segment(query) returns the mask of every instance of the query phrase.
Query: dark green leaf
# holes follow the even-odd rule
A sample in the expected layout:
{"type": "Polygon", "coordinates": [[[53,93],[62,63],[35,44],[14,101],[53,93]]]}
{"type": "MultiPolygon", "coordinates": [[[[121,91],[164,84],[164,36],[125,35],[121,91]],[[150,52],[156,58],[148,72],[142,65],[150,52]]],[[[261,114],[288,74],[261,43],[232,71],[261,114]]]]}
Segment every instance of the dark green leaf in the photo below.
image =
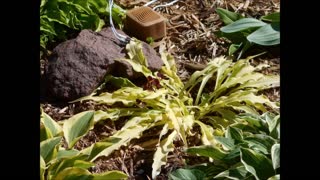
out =
{"type": "Polygon", "coordinates": [[[249,124],[250,125],[257,128],[257,129],[261,131],[268,132],[267,125],[267,124],[264,119],[257,115],[251,114],[242,114],[237,117],[248,122],[249,124]]]}
{"type": "Polygon", "coordinates": [[[280,12],[276,12],[265,16],[262,16],[261,19],[262,20],[270,22],[280,22],[280,12]]]}
{"type": "Polygon", "coordinates": [[[240,15],[240,14],[229,11],[225,9],[219,8],[217,8],[216,11],[220,17],[223,22],[227,25],[234,22],[235,21],[239,20],[240,19],[244,17],[240,15]]]}
{"type": "Polygon", "coordinates": [[[234,139],[227,138],[219,136],[215,136],[215,139],[225,147],[226,149],[231,150],[234,148],[235,143],[234,139]]]}
{"type": "Polygon", "coordinates": [[[170,174],[169,175],[169,180],[203,180],[205,176],[204,172],[201,171],[197,169],[184,169],[180,168],[182,169],[178,169],[170,174]]]}
{"type": "Polygon", "coordinates": [[[271,147],[277,142],[274,139],[269,136],[261,134],[255,134],[253,135],[245,138],[244,141],[247,142],[251,150],[252,149],[257,150],[265,154],[270,154],[271,152],[271,147]]]}
{"type": "Polygon", "coordinates": [[[69,167],[65,169],[58,174],[55,179],[58,180],[91,180],[94,178],[88,170],[76,167],[69,167]]]}
{"type": "Polygon", "coordinates": [[[252,179],[254,179],[252,175],[252,174],[249,173],[244,166],[238,166],[240,167],[233,168],[222,172],[215,176],[214,178],[226,178],[236,180],[242,180],[244,179],[249,180],[249,177],[252,176],[251,180],[252,179]]]}
{"type": "Polygon", "coordinates": [[[56,156],[57,150],[56,146],[61,142],[62,137],[57,137],[49,139],[48,139],[40,143],[40,153],[43,158],[45,161],[47,163],[56,156]]]}
{"type": "Polygon", "coordinates": [[[252,18],[243,18],[228,25],[221,28],[221,31],[225,33],[232,33],[246,30],[252,28],[258,28],[263,26],[267,24],[259,20],[252,18]]]}
{"type": "Polygon", "coordinates": [[[280,44],[280,31],[279,24],[268,24],[260,28],[248,36],[247,37],[248,41],[261,45],[268,46],[276,45],[280,44]]]}
{"type": "Polygon", "coordinates": [[[243,139],[242,132],[241,130],[231,126],[229,126],[227,130],[225,135],[226,137],[226,138],[235,140],[235,143],[238,143],[242,141],[243,139]]]}
{"type": "Polygon", "coordinates": [[[217,148],[210,146],[198,146],[196,147],[192,147],[188,148],[186,152],[192,154],[197,154],[201,156],[209,157],[215,159],[221,160],[222,159],[226,156],[226,153],[217,148]]]}
{"type": "Polygon", "coordinates": [[[253,151],[253,150],[245,148],[241,148],[240,151],[241,161],[244,165],[247,171],[248,171],[254,175],[256,179],[266,179],[276,174],[273,168],[271,160],[269,159],[264,155],[253,151]]]}

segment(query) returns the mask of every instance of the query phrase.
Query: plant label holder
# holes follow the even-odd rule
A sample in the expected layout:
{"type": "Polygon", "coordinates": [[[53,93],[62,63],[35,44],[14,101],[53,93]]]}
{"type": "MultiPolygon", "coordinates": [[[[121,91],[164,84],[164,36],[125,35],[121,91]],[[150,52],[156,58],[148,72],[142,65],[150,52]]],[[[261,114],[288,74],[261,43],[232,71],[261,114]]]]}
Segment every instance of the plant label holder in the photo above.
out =
{"type": "Polygon", "coordinates": [[[162,38],[167,35],[166,34],[166,25],[165,18],[157,12],[146,6],[141,6],[143,7],[135,8],[133,9],[128,11],[126,15],[125,28],[128,34],[138,39],[146,42],[148,37],[152,37],[153,40],[157,40],[162,38]]]}

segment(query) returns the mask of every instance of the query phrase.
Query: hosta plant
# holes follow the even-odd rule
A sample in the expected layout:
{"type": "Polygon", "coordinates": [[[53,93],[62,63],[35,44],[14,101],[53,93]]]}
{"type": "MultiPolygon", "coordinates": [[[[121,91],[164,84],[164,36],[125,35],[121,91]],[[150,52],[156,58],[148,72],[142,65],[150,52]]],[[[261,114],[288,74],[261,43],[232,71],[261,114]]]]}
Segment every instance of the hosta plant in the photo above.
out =
{"type": "Polygon", "coordinates": [[[43,112],[41,113],[40,132],[40,180],[76,180],[80,179],[87,180],[112,179],[127,179],[127,175],[119,171],[110,171],[99,174],[90,173],[87,169],[95,165],[89,160],[92,154],[98,153],[100,149],[110,146],[112,144],[104,143],[96,143],[94,147],[80,151],[76,150],[74,146],[79,139],[87,134],[89,130],[93,128],[95,117],[95,113],[92,111],[87,111],[77,114],[63,122],[62,125],[54,121],[50,116],[43,112]],[[63,139],[65,139],[67,146],[63,147],[63,139]]]}
{"type": "MultiPolygon", "coordinates": [[[[104,0],[41,0],[40,11],[40,46],[45,49],[47,44],[48,43],[53,42],[57,40],[64,40],[68,37],[65,36],[72,31],[70,30],[77,31],[84,29],[91,29],[95,31],[99,31],[105,23],[105,17],[109,17],[110,13],[108,9],[108,1],[104,0]]],[[[122,26],[122,21],[125,16],[125,11],[120,7],[114,4],[112,11],[112,16],[114,20],[118,25],[122,26]]]]}
{"type": "Polygon", "coordinates": [[[209,163],[205,165],[198,165],[177,170],[169,175],[170,179],[178,179],[183,177],[186,179],[227,179],[264,179],[272,180],[275,179],[280,179],[280,116],[267,112],[260,116],[251,114],[242,114],[237,116],[236,122],[228,127],[223,136],[215,136],[217,143],[215,146],[205,146],[191,147],[186,150],[187,153],[208,157],[213,159],[213,163],[209,163]]]}
{"type": "MultiPolygon", "coordinates": [[[[154,155],[152,169],[152,178],[154,178],[161,172],[161,166],[165,164],[168,153],[173,151],[174,147],[174,140],[181,140],[185,147],[188,148],[187,137],[192,136],[191,129],[196,125],[200,126],[202,143],[205,145],[215,145],[219,142],[213,136],[222,134],[228,125],[234,123],[233,117],[240,112],[246,112],[256,114],[260,111],[265,112],[266,106],[277,111],[278,105],[262,95],[257,95],[258,91],[279,85],[279,77],[271,75],[267,76],[257,72],[263,66],[255,67],[251,66],[248,59],[242,60],[235,63],[222,57],[212,60],[203,71],[196,72],[185,86],[178,76],[174,60],[170,55],[163,53],[162,58],[164,65],[159,72],[151,72],[147,67],[147,62],[142,52],[141,43],[134,38],[126,47],[129,59],[118,59],[118,61],[125,61],[132,65],[134,70],[143,74],[148,82],[143,87],[139,87],[127,79],[119,77],[106,76],[106,83],[112,83],[119,88],[112,92],[93,93],[75,101],[81,101],[92,100],[99,104],[105,104],[112,107],[106,110],[100,110],[95,112],[96,121],[104,120],[111,120],[115,121],[122,117],[127,117],[127,122],[121,129],[99,143],[107,143],[111,144],[100,151],[90,156],[90,162],[101,156],[107,156],[122,146],[128,145],[132,139],[140,138],[146,130],[156,127],[160,128],[158,139],[154,155]],[[194,101],[191,92],[196,84],[200,84],[200,89],[197,93],[197,96],[194,101]],[[211,81],[215,82],[215,86],[211,87],[206,87],[211,91],[204,93],[204,87],[211,81]],[[221,123],[222,127],[204,123],[203,120],[214,123],[221,123]]],[[[83,151],[87,152],[96,146],[95,144],[83,151]]]]}
{"type": "Polygon", "coordinates": [[[236,51],[240,50],[239,54],[238,59],[240,59],[244,52],[248,50],[252,46],[256,44],[263,46],[272,46],[280,44],[280,13],[276,12],[265,16],[263,16],[259,19],[251,18],[246,18],[237,13],[231,12],[227,10],[221,8],[217,8],[216,11],[226,26],[222,27],[220,30],[219,35],[228,39],[233,42],[232,43],[229,48],[228,53],[230,55],[234,54],[236,51]]]}

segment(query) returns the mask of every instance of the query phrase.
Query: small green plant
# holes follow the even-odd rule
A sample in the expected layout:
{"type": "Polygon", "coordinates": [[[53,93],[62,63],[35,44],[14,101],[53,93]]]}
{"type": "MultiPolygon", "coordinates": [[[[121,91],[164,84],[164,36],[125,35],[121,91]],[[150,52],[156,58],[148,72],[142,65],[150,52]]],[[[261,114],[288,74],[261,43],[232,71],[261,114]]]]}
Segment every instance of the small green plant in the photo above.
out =
{"type": "Polygon", "coordinates": [[[94,123],[98,121],[97,116],[93,111],[86,111],[75,115],[59,124],[53,120],[50,116],[45,113],[41,109],[40,136],[40,180],[51,180],[55,179],[62,180],[76,180],[80,179],[87,180],[112,179],[127,179],[127,175],[120,171],[110,171],[99,174],[90,173],[87,169],[95,165],[90,160],[94,153],[99,153],[99,150],[111,145],[111,144],[100,142],[89,148],[79,151],[73,148],[75,144],[79,139],[87,134],[89,130],[93,128],[94,123]],[[62,147],[64,137],[67,147],[62,147]]]}
{"type": "Polygon", "coordinates": [[[154,41],[155,40],[151,37],[147,37],[146,40],[146,42],[150,44],[151,45],[153,45],[154,41]]]}
{"type": "Polygon", "coordinates": [[[240,49],[240,52],[237,59],[240,59],[244,52],[248,50],[252,46],[255,44],[263,46],[271,46],[280,44],[280,14],[281,13],[277,12],[261,17],[260,20],[253,18],[245,18],[239,14],[232,12],[226,10],[221,8],[217,8],[216,11],[219,15],[221,19],[226,25],[220,29],[219,35],[228,39],[232,42],[229,48],[228,52],[229,56],[233,54],[240,49]]]}
{"type": "MultiPolygon", "coordinates": [[[[84,29],[91,29],[95,31],[99,31],[105,23],[105,17],[109,17],[110,13],[108,10],[108,2],[104,0],[46,0],[41,0],[40,11],[40,46],[44,49],[46,49],[46,45],[57,40],[65,40],[68,34],[73,30],[78,31],[84,29]]],[[[120,7],[115,4],[112,10],[112,15],[115,22],[122,28],[122,21],[125,16],[125,11],[120,7]]]]}
{"type": "Polygon", "coordinates": [[[213,163],[209,163],[205,165],[197,165],[183,169],[179,169],[169,175],[169,179],[178,179],[184,177],[183,179],[190,179],[189,176],[193,179],[258,179],[266,179],[270,180],[275,179],[280,179],[280,115],[275,115],[268,112],[260,116],[251,114],[242,114],[237,116],[236,120],[237,122],[229,126],[228,127],[223,136],[214,136],[215,140],[218,142],[215,146],[203,146],[191,147],[186,150],[187,153],[207,157],[213,159],[213,163]]]}

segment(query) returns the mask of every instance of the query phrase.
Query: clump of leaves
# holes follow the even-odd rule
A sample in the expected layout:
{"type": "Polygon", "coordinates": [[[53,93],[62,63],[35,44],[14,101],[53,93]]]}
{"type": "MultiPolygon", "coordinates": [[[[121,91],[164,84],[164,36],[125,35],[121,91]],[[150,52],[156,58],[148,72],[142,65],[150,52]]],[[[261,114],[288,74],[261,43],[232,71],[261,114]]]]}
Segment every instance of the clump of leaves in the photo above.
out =
{"type": "Polygon", "coordinates": [[[120,117],[126,117],[129,119],[122,128],[111,136],[101,141],[102,142],[112,144],[90,157],[92,161],[101,156],[107,156],[124,145],[127,145],[132,139],[141,137],[144,131],[157,126],[161,129],[155,151],[152,168],[152,178],[154,178],[161,172],[161,166],[165,164],[169,152],[172,152],[174,148],[173,140],[180,139],[186,148],[187,146],[187,136],[192,136],[191,130],[195,124],[199,124],[201,131],[201,137],[203,145],[216,145],[217,141],[215,140],[214,135],[223,134],[224,129],[216,130],[210,125],[203,123],[202,120],[220,121],[222,128],[235,122],[232,117],[239,111],[250,112],[258,114],[257,110],[266,111],[265,104],[272,109],[276,109],[279,107],[274,103],[269,101],[267,97],[256,94],[260,90],[279,85],[279,77],[275,76],[267,76],[254,71],[261,67],[250,66],[249,59],[239,61],[235,64],[231,61],[222,57],[212,60],[204,70],[195,72],[188,83],[184,85],[178,76],[174,60],[169,54],[163,53],[162,58],[164,65],[159,72],[152,72],[147,68],[148,63],[142,52],[142,46],[140,41],[133,39],[126,47],[130,59],[120,59],[117,61],[125,61],[129,63],[136,72],[140,72],[147,78],[148,82],[144,87],[138,87],[125,78],[107,76],[106,83],[112,82],[118,85],[119,89],[113,92],[94,93],[88,96],[81,98],[75,101],[81,101],[92,100],[99,104],[105,104],[112,106],[118,104],[122,104],[121,108],[114,107],[104,111],[100,110],[94,113],[101,120],[107,119],[116,120],[120,117]],[[209,94],[203,93],[203,89],[209,81],[215,81],[215,86],[209,94]],[[201,84],[195,103],[189,92],[199,83],[201,84]]]}
{"type": "Polygon", "coordinates": [[[50,116],[43,112],[41,113],[40,132],[40,179],[43,180],[64,179],[73,180],[82,179],[86,180],[109,179],[127,179],[127,175],[120,171],[110,171],[99,174],[94,174],[89,172],[87,169],[95,165],[90,161],[90,157],[97,153],[102,149],[112,145],[110,144],[101,142],[96,144],[92,147],[79,151],[73,148],[76,143],[79,139],[87,134],[89,130],[93,128],[94,123],[98,121],[97,116],[93,111],[84,111],[62,122],[61,125],[54,121],[50,116]],[[62,147],[63,137],[67,143],[67,147],[62,147]]]}
{"type": "MultiPolygon", "coordinates": [[[[71,32],[72,30],[77,31],[84,29],[91,29],[95,31],[99,31],[105,23],[104,19],[110,15],[108,8],[108,2],[105,0],[41,0],[40,11],[40,46],[45,49],[47,44],[53,42],[57,40],[64,40],[67,38],[67,34],[71,32]]],[[[114,20],[118,25],[122,26],[122,21],[125,16],[125,11],[120,7],[114,4],[112,11],[112,16],[114,20]]]]}
{"type": "Polygon", "coordinates": [[[222,179],[226,178],[231,179],[280,179],[280,115],[276,115],[268,112],[260,116],[251,114],[242,114],[237,116],[236,122],[228,127],[223,136],[214,136],[217,142],[216,146],[200,146],[188,148],[185,152],[192,154],[212,158],[213,162],[206,165],[197,165],[193,167],[188,167],[184,169],[179,169],[169,175],[170,179],[178,179],[184,177],[183,179],[205,179],[222,179]]]}
{"type": "Polygon", "coordinates": [[[281,13],[277,12],[261,17],[260,20],[253,18],[245,18],[239,14],[220,8],[217,8],[216,11],[226,26],[222,27],[220,30],[219,35],[228,39],[232,42],[229,48],[228,52],[229,56],[233,54],[240,49],[240,52],[237,59],[240,59],[244,52],[245,52],[251,47],[255,44],[263,46],[272,46],[280,44],[280,14],[281,13]]]}

